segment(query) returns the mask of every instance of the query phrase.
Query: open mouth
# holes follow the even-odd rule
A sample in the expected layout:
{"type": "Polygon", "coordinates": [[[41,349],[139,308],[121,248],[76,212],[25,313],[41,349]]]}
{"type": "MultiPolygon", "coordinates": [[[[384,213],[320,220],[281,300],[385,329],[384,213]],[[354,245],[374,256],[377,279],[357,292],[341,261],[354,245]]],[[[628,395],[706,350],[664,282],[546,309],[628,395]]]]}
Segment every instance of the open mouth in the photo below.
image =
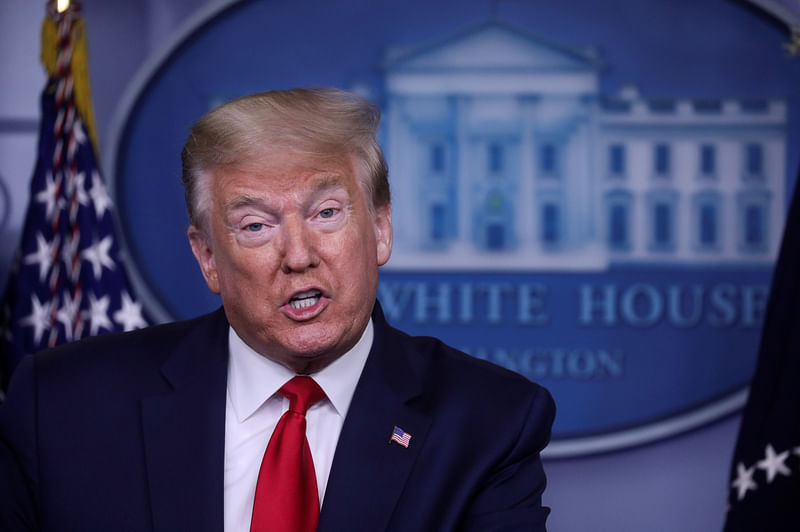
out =
{"type": "Polygon", "coordinates": [[[318,290],[308,290],[310,291],[301,292],[295,295],[290,299],[289,304],[294,310],[302,310],[313,306],[318,303],[322,295],[322,293],[318,290]]]}

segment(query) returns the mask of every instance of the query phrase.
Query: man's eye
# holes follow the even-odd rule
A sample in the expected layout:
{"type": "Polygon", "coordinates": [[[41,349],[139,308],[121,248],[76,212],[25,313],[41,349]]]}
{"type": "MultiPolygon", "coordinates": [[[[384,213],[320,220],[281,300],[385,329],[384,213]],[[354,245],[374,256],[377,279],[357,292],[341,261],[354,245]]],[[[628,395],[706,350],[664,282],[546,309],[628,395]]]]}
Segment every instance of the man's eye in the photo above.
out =
{"type": "Polygon", "coordinates": [[[256,232],[260,231],[263,227],[263,223],[251,223],[246,226],[245,229],[250,232],[256,232]]]}
{"type": "Polygon", "coordinates": [[[319,216],[322,218],[331,218],[336,213],[336,209],[332,208],[327,208],[320,211],[319,216]]]}

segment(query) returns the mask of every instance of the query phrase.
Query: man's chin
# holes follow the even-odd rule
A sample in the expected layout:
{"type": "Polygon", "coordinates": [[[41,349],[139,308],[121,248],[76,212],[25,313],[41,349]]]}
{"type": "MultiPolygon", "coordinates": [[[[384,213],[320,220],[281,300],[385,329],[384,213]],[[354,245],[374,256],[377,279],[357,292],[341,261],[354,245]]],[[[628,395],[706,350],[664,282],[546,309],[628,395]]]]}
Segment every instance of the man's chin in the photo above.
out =
{"type": "Polygon", "coordinates": [[[278,362],[298,373],[312,373],[322,369],[337,359],[345,353],[348,349],[340,347],[337,342],[324,342],[315,337],[314,342],[301,343],[301,344],[294,343],[286,346],[278,362]]]}

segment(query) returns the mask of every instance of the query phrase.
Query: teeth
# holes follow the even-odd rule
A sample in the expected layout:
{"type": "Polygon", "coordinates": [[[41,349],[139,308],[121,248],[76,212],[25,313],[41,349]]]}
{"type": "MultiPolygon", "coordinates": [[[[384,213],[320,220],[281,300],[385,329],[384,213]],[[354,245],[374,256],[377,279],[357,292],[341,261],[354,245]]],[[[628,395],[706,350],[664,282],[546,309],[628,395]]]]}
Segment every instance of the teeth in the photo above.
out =
{"type": "Polygon", "coordinates": [[[304,309],[313,306],[320,300],[321,294],[315,290],[299,293],[291,299],[289,303],[292,308],[296,310],[304,309]]]}
{"type": "Polygon", "coordinates": [[[299,293],[292,297],[292,299],[301,299],[318,296],[320,292],[317,290],[311,290],[299,293]]]}

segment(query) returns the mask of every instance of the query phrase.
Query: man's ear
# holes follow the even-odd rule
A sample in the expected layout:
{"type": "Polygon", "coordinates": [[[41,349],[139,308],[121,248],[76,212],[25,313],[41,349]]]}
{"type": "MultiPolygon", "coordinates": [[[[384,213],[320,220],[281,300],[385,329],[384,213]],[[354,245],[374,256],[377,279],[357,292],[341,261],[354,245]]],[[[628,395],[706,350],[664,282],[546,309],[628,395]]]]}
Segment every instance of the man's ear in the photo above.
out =
{"type": "Polygon", "coordinates": [[[393,239],[392,214],[390,204],[376,208],[374,224],[376,233],[377,255],[377,262],[380,267],[388,261],[391,254],[393,239]]]}
{"type": "Polygon", "coordinates": [[[214,258],[213,249],[209,238],[204,231],[191,224],[187,231],[187,233],[193,253],[201,269],[201,271],[210,290],[216,294],[220,294],[219,280],[214,258]]]}

